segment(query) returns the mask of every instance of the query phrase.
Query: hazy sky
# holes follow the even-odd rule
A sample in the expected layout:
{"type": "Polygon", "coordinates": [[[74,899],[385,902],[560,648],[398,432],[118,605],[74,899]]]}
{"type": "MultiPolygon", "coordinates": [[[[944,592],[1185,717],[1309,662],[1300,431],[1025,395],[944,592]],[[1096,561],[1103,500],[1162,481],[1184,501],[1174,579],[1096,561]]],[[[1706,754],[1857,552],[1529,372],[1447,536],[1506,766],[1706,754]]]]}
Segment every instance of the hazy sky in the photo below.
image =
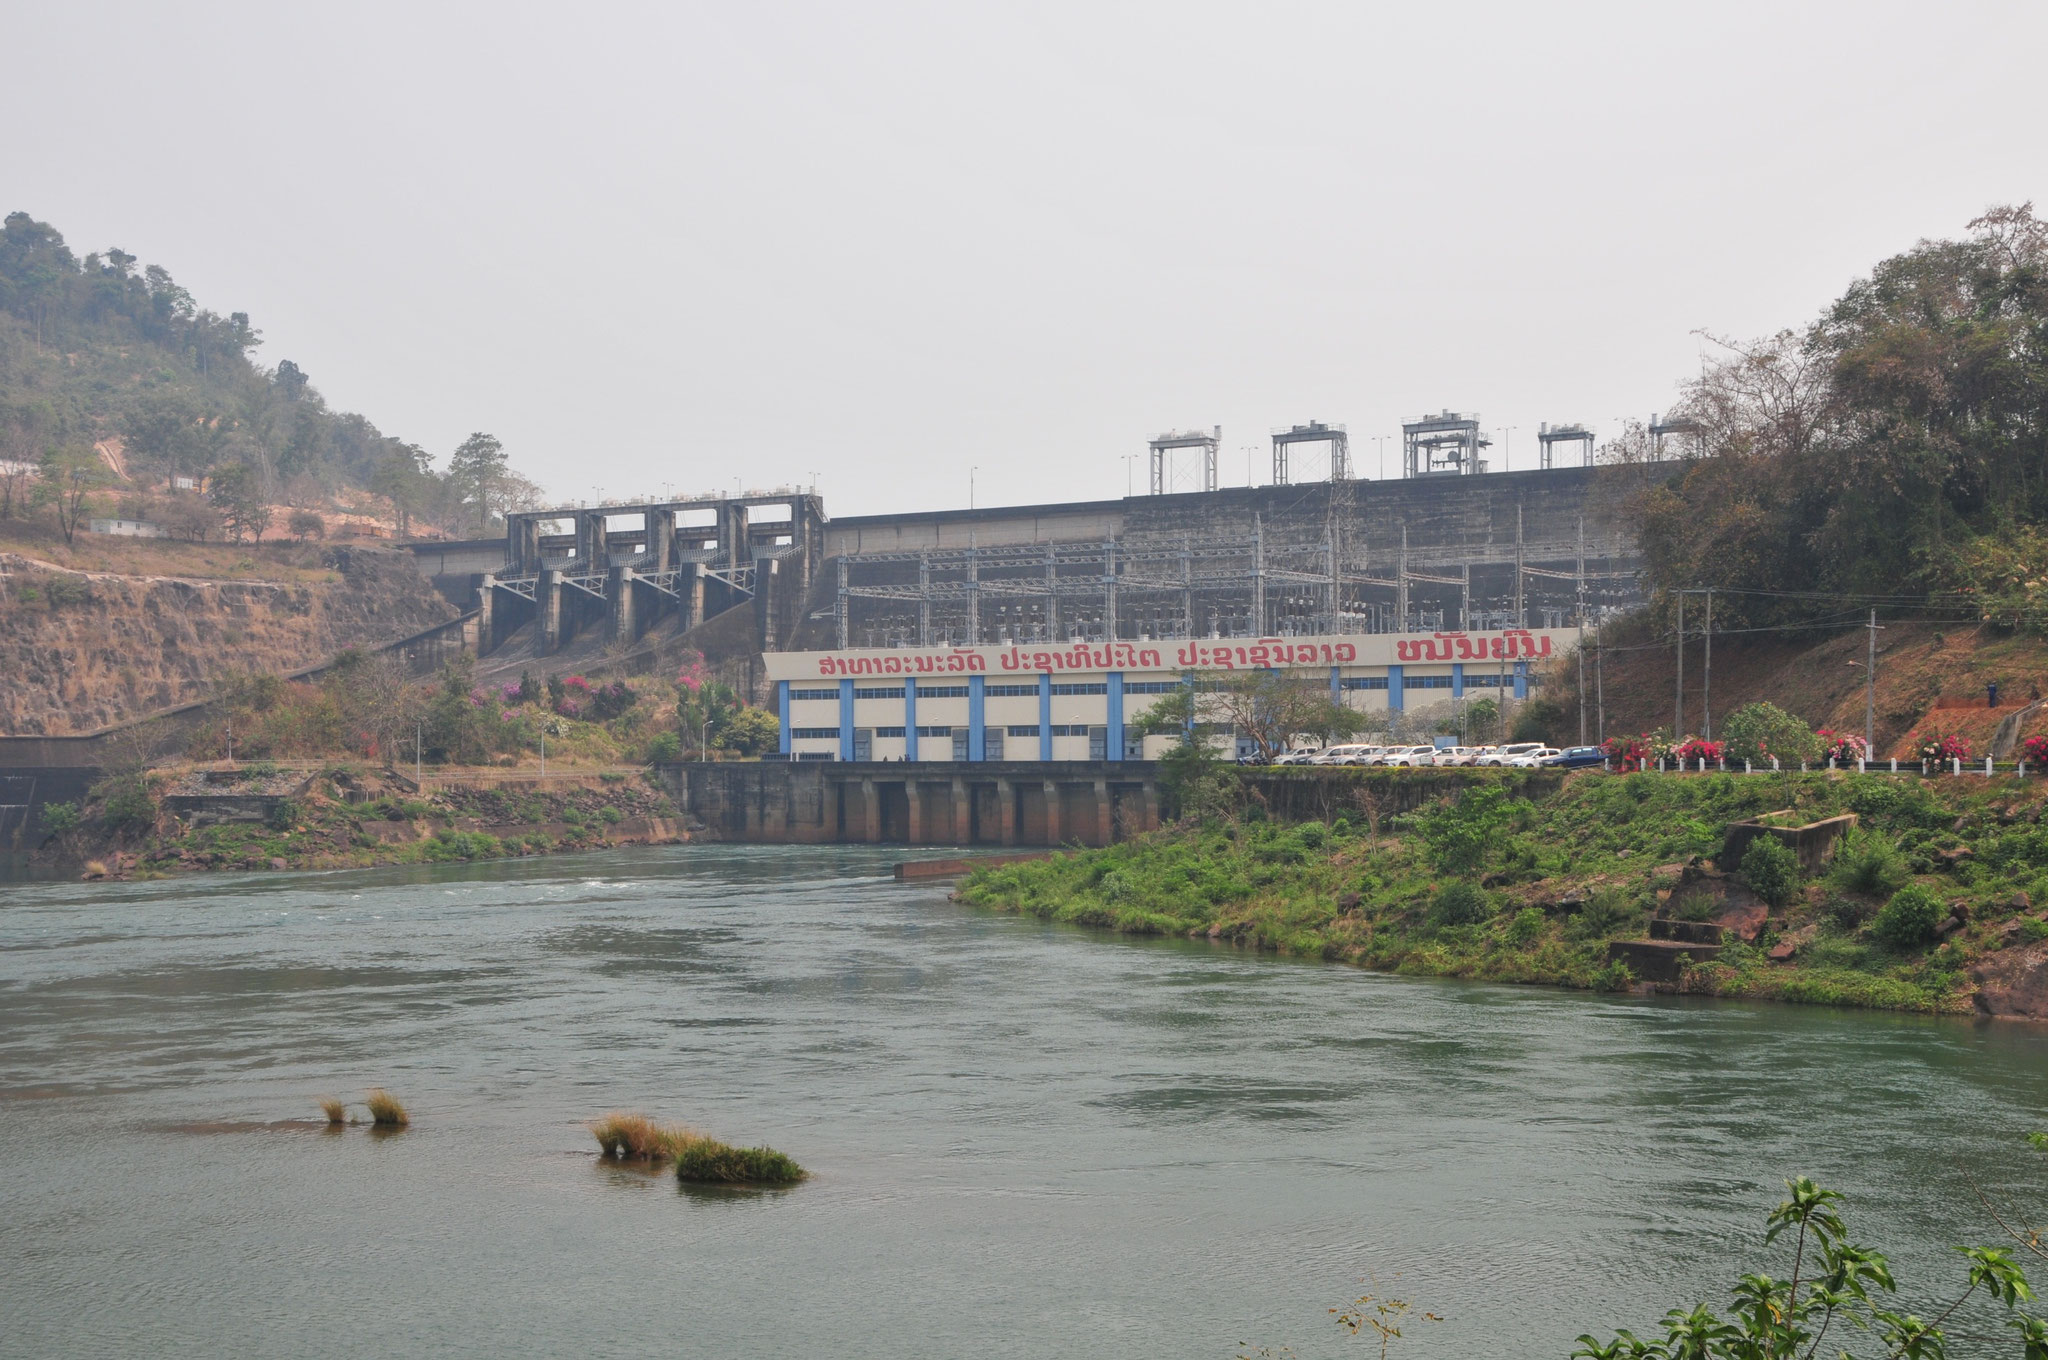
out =
{"type": "Polygon", "coordinates": [[[442,456],[474,428],[499,434],[518,465],[563,499],[818,481],[835,514],[965,505],[973,466],[979,504],[1121,496],[1150,436],[1170,427],[1224,425],[1224,484],[1268,480],[1270,428],[1313,419],[1349,423],[1355,463],[1370,477],[1403,418],[1452,406],[1509,435],[1512,466],[1533,466],[1538,422],[1581,420],[1603,429],[1664,407],[1701,352],[1695,329],[1748,336],[1804,322],[1869,265],[1925,236],[1954,235],[1989,204],[2048,198],[2039,62],[2048,38],[2048,3],[1579,5],[845,4],[827,5],[50,5],[7,0],[9,137],[0,150],[1,206],[54,222],[78,251],[118,245],[166,267],[208,307],[252,312],[267,363],[295,359],[331,401],[442,456]]]}

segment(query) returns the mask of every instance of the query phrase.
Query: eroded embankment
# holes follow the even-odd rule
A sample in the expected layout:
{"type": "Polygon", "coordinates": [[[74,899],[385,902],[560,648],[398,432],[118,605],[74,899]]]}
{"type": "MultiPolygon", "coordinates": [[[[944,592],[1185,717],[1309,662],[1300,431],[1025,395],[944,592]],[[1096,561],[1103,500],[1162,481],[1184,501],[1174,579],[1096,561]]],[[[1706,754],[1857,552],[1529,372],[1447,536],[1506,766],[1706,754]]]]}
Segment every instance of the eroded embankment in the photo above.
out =
{"type": "Polygon", "coordinates": [[[230,781],[209,780],[218,770],[113,782],[79,812],[77,824],[47,839],[33,857],[44,868],[74,870],[94,878],[134,878],[214,870],[321,869],[498,858],[688,840],[689,833],[671,801],[636,771],[560,776],[538,783],[482,776],[473,784],[414,794],[409,781],[345,764],[316,770],[247,766],[230,781]]]}
{"type": "Polygon", "coordinates": [[[206,697],[215,681],[235,673],[284,674],[321,662],[349,647],[387,644],[451,619],[456,613],[401,552],[344,545],[313,551],[313,567],[287,573],[291,580],[221,579],[63,570],[18,554],[0,554],[0,705],[0,735],[58,735],[87,732],[206,697]]]}

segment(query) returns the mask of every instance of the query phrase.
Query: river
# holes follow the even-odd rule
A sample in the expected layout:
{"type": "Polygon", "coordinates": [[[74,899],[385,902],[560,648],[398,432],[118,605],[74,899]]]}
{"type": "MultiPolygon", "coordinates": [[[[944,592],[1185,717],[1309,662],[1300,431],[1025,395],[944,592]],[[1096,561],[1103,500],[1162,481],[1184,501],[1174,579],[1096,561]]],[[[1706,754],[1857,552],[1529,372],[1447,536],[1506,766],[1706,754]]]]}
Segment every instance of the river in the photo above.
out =
{"type": "Polygon", "coordinates": [[[1763,1264],[1760,1220],[1794,1172],[1846,1190],[1855,1235],[1890,1249],[1915,1306],[1959,1275],[1947,1242],[1990,1240],[1969,1177],[2048,1205],[2024,1130],[2048,1124],[2048,1035],[2029,1027],[1754,1004],[1608,997],[1393,977],[1176,941],[1134,942],[951,905],[943,887],[897,884],[865,849],[689,846],[432,868],[211,877],[133,884],[0,883],[0,1354],[636,1356],[1236,1356],[1240,1343],[1294,1346],[1304,1357],[1372,1353],[1329,1320],[1369,1279],[1446,1320],[1410,1327],[1397,1356],[1564,1356],[1579,1331],[1636,1327],[1763,1264]],[[790,1192],[706,1192],[597,1162],[582,1120],[625,1106],[791,1152],[816,1178],[790,1192]],[[314,1097],[382,1084],[405,1099],[416,1122],[396,1137],[281,1123],[317,1118],[314,1097]]]}

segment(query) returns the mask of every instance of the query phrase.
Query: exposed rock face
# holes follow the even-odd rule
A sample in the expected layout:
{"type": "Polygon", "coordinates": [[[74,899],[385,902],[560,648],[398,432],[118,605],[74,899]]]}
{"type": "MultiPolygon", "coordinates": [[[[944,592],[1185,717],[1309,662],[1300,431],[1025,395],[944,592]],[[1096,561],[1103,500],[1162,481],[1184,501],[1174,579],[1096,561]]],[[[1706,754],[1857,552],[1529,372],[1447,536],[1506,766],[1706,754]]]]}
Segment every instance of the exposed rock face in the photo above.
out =
{"type": "Polygon", "coordinates": [[[316,664],[349,647],[386,644],[446,621],[457,613],[400,552],[344,545],[326,550],[324,579],[298,583],[81,573],[52,569],[20,556],[0,553],[0,665],[0,735],[58,735],[89,732],[130,718],[204,698],[215,680],[237,671],[284,673],[316,664]],[[24,584],[37,598],[24,600],[24,584]]]}
{"type": "Polygon", "coordinates": [[[1977,987],[1975,1003],[1980,1012],[1990,1015],[2048,1020],[2048,940],[2031,945],[2002,950],[1985,959],[1972,969],[1971,976],[1977,987]]]}

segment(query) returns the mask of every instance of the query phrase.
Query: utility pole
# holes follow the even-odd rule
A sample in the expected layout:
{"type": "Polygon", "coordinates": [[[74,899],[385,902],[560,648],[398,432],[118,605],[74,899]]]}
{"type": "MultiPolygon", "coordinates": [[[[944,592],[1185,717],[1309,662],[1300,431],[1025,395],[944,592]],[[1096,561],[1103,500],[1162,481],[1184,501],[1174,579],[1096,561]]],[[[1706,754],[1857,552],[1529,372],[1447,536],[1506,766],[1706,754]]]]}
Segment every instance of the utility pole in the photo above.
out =
{"type": "Polygon", "coordinates": [[[422,756],[423,744],[423,720],[416,720],[416,786],[423,780],[422,756]]]}
{"type": "Polygon", "coordinates": [[[1677,592],[1677,607],[1675,637],[1675,712],[1672,739],[1675,744],[1683,738],[1683,665],[1684,599],[1686,591],[1682,589],[1677,592]]]}
{"type": "Polygon", "coordinates": [[[1704,678],[1703,676],[1703,730],[1702,735],[1705,740],[1712,741],[1711,696],[1712,590],[1710,586],[1706,591],[1704,678]]]}
{"type": "Polygon", "coordinates": [[[1876,608],[1870,610],[1869,622],[1867,626],[1866,689],[1866,758],[1875,757],[1874,742],[1874,692],[1876,632],[1880,630],[1876,620],[1876,608]]]}
{"type": "Polygon", "coordinates": [[[1604,718],[1604,606],[1603,619],[1596,625],[1595,636],[1596,730],[1596,740],[1603,745],[1605,741],[1604,718]]]}
{"type": "MultiPolygon", "coordinates": [[[[1586,745],[1585,658],[1585,618],[1584,523],[1582,515],[1578,520],[1575,583],[1578,639],[1577,652],[1579,711],[1579,745],[1586,745]]],[[[1520,595],[1521,510],[1518,505],[1517,582],[1517,595],[1520,595]]]]}

